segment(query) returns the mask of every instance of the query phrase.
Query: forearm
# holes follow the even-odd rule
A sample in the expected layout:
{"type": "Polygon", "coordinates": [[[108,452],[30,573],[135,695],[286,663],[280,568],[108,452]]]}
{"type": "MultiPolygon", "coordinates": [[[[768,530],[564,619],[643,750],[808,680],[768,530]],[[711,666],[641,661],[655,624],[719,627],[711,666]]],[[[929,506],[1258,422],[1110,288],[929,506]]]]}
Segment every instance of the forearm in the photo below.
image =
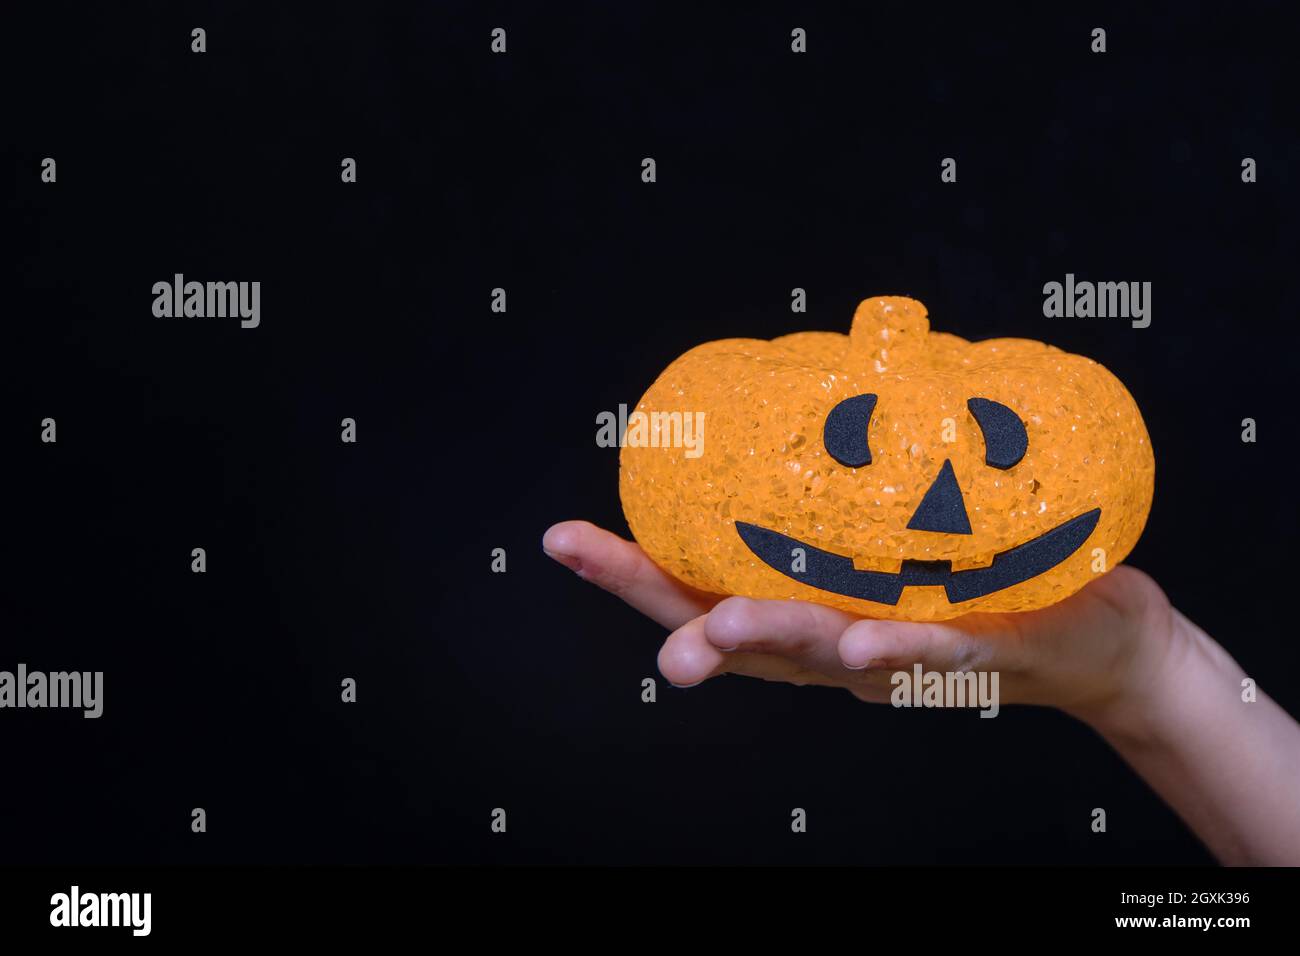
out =
{"type": "Polygon", "coordinates": [[[1196,626],[1178,614],[1176,628],[1180,631],[1166,665],[1148,689],[1136,688],[1106,714],[1088,721],[1180,816],[1222,863],[1230,865],[1300,865],[1300,725],[1262,691],[1254,702],[1242,701],[1244,672],[1222,648],[1196,626]]]}

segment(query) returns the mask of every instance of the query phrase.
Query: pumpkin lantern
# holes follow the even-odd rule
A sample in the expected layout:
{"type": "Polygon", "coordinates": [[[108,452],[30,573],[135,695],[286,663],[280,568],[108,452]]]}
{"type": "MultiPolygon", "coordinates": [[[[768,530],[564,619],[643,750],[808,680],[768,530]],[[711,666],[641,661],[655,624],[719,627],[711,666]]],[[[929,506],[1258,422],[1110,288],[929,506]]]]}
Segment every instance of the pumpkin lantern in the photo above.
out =
{"type": "Polygon", "coordinates": [[[620,492],[629,527],[645,551],[665,570],[691,586],[714,593],[809,600],[878,619],[940,620],[971,612],[1031,611],[1065,598],[1128,555],[1143,530],[1153,495],[1154,460],[1147,431],[1135,403],[1122,384],[1101,365],[1033,340],[997,339],[974,343],[930,329],[924,305],[900,296],[863,300],[855,314],[850,334],[805,331],[771,340],[730,339],[706,343],[682,355],[661,374],[635,409],[653,424],[703,412],[702,444],[689,450],[665,441],[625,442],[620,455],[620,492]]]}

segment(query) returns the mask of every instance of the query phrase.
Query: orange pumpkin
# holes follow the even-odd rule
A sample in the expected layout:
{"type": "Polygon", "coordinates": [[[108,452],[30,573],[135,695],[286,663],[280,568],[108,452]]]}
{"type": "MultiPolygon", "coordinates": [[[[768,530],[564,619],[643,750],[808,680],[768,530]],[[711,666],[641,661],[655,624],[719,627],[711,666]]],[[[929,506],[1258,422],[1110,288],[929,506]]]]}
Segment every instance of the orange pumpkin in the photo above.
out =
{"type": "Polygon", "coordinates": [[[1153,495],[1154,458],[1142,416],[1124,386],[1100,364],[1035,341],[1002,338],[975,343],[930,330],[925,307],[906,297],[879,297],[860,303],[849,335],[806,331],[770,340],[732,339],[701,344],[678,359],[652,385],[634,411],[620,456],[620,492],[629,527],[645,551],[663,568],[686,584],[715,593],[815,601],[869,617],[939,621],[973,611],[1024,611],[1046,606],[1073,593],[1128,555],[1144,528],[1153,495]],[[701,423],[696,446],[672,440],[681,421],[701,423]]]}

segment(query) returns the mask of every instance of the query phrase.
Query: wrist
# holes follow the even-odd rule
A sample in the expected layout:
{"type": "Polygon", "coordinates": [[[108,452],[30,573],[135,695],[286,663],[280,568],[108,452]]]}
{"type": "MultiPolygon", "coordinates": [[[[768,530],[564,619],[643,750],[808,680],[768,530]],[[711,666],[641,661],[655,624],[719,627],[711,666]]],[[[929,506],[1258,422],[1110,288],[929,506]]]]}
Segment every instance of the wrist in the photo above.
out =
{"type": "Polygon", "coordinates": [[[1132,665],[1118,682],[1115,693],[1092,709],[1076,715],[1108,740],[1140,746],[1152,746],[1170,738],[1185,722],[1187,702],[1197,700],[1218,672],[1233,665],[1227,654],[1207,635],[1172,607],[1167,628],[1143,632],[1132,665]]]}

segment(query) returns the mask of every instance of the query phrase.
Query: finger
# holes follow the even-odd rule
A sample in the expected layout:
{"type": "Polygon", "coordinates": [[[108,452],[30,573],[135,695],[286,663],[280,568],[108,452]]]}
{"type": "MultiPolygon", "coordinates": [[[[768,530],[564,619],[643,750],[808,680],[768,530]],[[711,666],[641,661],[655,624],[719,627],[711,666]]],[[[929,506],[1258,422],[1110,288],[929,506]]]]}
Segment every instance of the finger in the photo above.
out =
{"type": "Polygon", "coordinates": [[[705,636],[705,616],[701,615],[691,620],[670,634],[661,648],[658,657],[658,665],[661,672],[675,687],[691,687],[720,672],[724,663],[724,654],[712,645],[705,636]]]}
{"type": "Polygon", "coordinates": [[[685,688],[695,686],[712,677],[727,673],[798,685],[817,684],[832,685],[834,681],[787,658],[765,654],[725,653],[713,646],[704,633],[706,617],[701,616],[685,624],[666,639],[658,658],[660,672],[675,686],[685,688]]]}
{"type": "Polygon", "coordinates": [[[900,668],[920,661],[933,669],[954,672],[987,668],[993,664],[999,650],[996,631],[970,617],[952,622],[905,622],[874,620],[860,620],[846,628],[838,642],[838,655],[844,666],[857,671],[867,668],[900,668]]]}
{"type": "Polygon", "coordinates": [[[581,577],[616,595],[633,607],[669,629],[677,628],[711,608],[721,598],[689,587],[669,576],[650,560],[638,545],[584,521],[565,521],[550,527],[543,537],[543,550],[549,556],[577,573],[581,577]]]}
{"type": "Polygon", "coordinates": [[[720,650],[773,655],[788,658],[802,667],[833,675],[844,670],[837,648],[840,635],[859,618],[825,606],[794,600],[766,600],[732,597],[721,601],[706,617],[705,632],[711,644],[720,650]]]}

